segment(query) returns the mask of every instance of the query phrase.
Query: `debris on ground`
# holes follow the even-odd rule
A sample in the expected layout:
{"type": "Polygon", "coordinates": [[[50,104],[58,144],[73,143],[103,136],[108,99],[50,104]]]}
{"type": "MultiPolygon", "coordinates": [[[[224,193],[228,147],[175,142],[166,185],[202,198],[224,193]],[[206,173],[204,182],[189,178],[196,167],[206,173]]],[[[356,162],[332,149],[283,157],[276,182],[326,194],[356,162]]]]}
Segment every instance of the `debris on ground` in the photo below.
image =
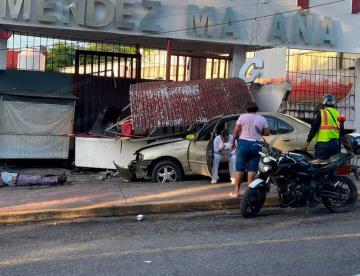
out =
{"type": "Polygon", "coordinates": [[[144,215],[140,214],[137,216],[137,219],[138,221],[142,221],[144,219],[144,215]]]}
{"type": "Polygon", "coordinates": [[[117,177],[119,173],[115,171],[114,171],[106,170],[108,171],[104,171],[97,173],[96,178],[97,180],[102,181],[110,181],[111,178],[117,177]]]}

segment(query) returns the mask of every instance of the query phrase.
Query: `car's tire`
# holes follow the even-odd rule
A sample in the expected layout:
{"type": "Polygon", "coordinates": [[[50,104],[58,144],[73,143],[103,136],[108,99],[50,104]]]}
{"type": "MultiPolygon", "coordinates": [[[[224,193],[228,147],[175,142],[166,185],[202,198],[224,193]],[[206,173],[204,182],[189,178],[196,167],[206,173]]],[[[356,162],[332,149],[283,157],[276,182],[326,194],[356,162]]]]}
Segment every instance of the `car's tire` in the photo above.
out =
{"type": "Polygon", "coordinates": [[[181,168],[175,162],[168,160],[164,160],[155,164],[155,165],[152,170],[152,178],[153,182],[157,183],[176,182],[181,181],[183,177],[183,174],[181,168]]]}

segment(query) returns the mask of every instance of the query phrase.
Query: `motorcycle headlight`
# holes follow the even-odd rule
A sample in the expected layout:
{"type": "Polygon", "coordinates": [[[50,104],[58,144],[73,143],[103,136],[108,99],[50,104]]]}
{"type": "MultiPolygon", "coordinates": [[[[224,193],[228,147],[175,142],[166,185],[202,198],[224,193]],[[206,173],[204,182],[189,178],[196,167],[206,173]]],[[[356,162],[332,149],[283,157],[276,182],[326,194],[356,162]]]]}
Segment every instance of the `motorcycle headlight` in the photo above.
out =
{"type": "Polygon", "coordinates": [[[269,165],[265,165],[267,164],[260,163],[259,165],[259,169],[260,171],[265,173],[271,170],[272,167],[269,165]]]}
{"type": "Polygon", "coordinates": [[[266,157],[262,159],[259,164],[259,169],[260,171],[265,173],[271,170],[272,168],[271,163],[271,159],[270,159],[267,157],[266,157]]]}

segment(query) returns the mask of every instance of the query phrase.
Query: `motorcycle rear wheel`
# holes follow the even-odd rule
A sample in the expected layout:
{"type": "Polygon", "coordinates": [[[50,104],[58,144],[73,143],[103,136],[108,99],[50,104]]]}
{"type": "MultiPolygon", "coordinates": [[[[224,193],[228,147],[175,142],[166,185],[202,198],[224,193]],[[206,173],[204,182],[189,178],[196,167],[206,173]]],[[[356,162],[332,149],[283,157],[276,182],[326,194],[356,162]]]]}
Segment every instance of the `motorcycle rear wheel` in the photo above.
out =
{"type": "Polygon", "coordinates": [[[333,198],[322,197],[322,201],[326,208],[332,212],[337,213],[349,212],[353,208],[357,201],[358,192],[357,188],[355,184],[352,180],[347,177],[341,176],[337,176],[332,183],[336,184],[330,188],[330,191],[339,193],[343,196],[343,200],[331,199],[333,198]]]}
{"type": "Polygon", "coordinates": [[[240,209],[241,213],[244,218],[251,218],[257,215],[263,206],[264,203],[266,198],[266,191],[264,187],[258,187],[256,188],[248,188],[245,193],[242,199],[241,198],[240,209]]]}

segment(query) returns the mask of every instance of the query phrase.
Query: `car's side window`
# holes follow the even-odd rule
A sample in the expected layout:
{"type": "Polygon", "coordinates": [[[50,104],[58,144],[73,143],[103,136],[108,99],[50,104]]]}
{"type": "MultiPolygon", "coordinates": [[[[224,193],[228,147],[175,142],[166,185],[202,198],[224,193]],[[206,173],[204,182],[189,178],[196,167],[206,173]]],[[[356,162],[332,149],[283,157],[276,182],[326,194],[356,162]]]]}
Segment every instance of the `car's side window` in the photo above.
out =
{"type": "Polygon", "coordinates": [[[220,135],[222,130],[225,129],[227,129],[230,135],[231,134],[232,134],[235,128],[236,123],[238,118],[237,117],[235,118],[227,118],[223,120],[218,124],[215,135],[220,135]]]}
{"type": "Polygon", "coordinates": [[[264,116],[269,126],[271,136],[272,135],[277,135],[286,134],[290,133],[294,131],[294,128],[290,125],[284,121],[280,119],[270,116],[264,116]]]}
{"type": "Polygon", "coordinates": [[[277,135],[277,122],[276,118],[269,116],[264,116],[269,126],[271,136],[272,135],[277,135]]]}
{"type": "Polygon", "coordinates": [[[232,134],[234,131],[237,120],[237,118],[233,119],[232,119],[228,121],[227,121],[225,126],[226,128],[229,132],[229,134],[232,134]]]}
{"type": "Polygon", "coordinates": [[[294,128],[292,126],[285,122],[280,119],[278,119],[278,123],[277,132],[279,134],[286,134],[290,133],[294,131],[294,128]]]}

